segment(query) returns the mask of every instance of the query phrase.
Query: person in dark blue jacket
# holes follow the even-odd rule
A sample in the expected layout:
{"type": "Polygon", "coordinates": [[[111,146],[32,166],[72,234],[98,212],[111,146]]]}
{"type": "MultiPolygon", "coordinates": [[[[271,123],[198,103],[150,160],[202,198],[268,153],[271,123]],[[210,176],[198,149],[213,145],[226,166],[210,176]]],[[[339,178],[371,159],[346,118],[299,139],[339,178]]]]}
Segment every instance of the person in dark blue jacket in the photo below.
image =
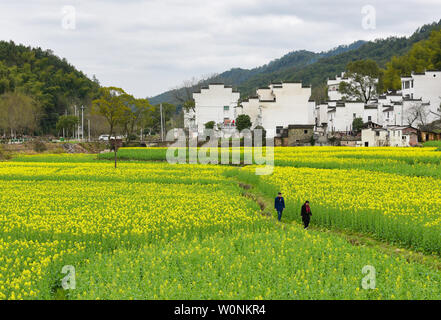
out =
{"type": "Polygon", "coordinates": [[[285,202],[283,196],[282,198],[282,193],[279,192],[278,195],[279,196],[275,198],[275,208],[278,214],[278,220],[281,221],[282,217],[283,210],[285,209],[285,202]]]}

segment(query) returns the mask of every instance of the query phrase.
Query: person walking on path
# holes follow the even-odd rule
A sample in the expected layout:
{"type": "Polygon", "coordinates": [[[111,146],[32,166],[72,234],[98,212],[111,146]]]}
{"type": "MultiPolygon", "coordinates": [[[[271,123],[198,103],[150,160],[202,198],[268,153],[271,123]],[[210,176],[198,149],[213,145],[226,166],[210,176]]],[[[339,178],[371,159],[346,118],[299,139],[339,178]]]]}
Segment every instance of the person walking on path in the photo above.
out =
{"type": "Polygon", "coordinates": [[[275,198],[275,208],[278,214],[278,221],[280,222],[282,218],[282,214],[284,209],[285,209],[285,202],[283,196],[282,198],[282,193],[279,192],[278,195],[279,196],[275,198]]]}
{"type": "Polygon", "coordinates": [[[304,226],[305,230],[308,229],[310,223],[310,219],[312,215],[311,210],[309,203],[309,201],[306,201],[304,205],[302,206],[301,213],[302,219],[304,226]]]}

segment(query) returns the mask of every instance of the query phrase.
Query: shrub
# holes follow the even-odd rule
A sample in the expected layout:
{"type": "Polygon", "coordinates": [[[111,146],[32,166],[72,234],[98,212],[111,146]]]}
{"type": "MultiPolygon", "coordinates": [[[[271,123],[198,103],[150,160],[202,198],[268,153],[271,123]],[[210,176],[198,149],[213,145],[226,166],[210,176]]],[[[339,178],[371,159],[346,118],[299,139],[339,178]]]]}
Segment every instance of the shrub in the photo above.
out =
{"type": "Polygon", "coordinates": [[[242,114],[237,117],[236,122],[237,130],[240,131],[251,128],[252,124],[250,117],[248,115],[242,114]]]}
{"type": "Polygon", "coordinates": [[[428,141],[424,143],[423,146],[426,147],[437,147],[441,148],[441,141],[428,141]]]}
{"type": "Polygon", "coordinates": [[[212,129],[210,130],[214,129],[215,125],[215,122],[214,121],[210,121],[206,123],[205,124],[205,129],[212,129]]]}
{"type": "Polygon", "coordinates": [[[38,140],[33,143],[33,150],[36,152],[41,153],[47,150],[47,147],[45,143],[39,140],[38,140]]]}

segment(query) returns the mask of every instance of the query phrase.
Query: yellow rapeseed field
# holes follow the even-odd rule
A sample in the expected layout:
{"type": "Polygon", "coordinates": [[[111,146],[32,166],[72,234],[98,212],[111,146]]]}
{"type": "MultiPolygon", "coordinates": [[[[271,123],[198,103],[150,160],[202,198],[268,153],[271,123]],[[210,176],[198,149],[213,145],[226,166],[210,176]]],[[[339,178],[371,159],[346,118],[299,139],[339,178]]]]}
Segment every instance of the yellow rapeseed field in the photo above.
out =
{"type": "MultiPolygon", "coordinates": [[[[257,178],[252,167],[239,168],[207,165],[176,165],[142,162],[120,163],[116,170],[110,162],[96,161],[93,157],[69,155],[22,157],[13,162],[0,162],[0,299],[50,299],[57,297],[70,299],[441,299],[441,272],[427,265],[373,248],[353,245],[338,235],[303,229],[298,222],[279,224],[273,218],[261,215],[261,208],[253,199],[246,197],[238,181],[253,183],[257,189],[271,197],[280,189],[285,192],[288,208],[286,219],[298,220],[299,206],[305,199],[310,200],[313,210],[313,223],[368,232],[387,240],[395,240],[436,252],[439,244],[440,210],[439,180],[435,176],[385,172],[375,167],[338,169],[309,167],[299,162],[319,158],[320,148],[276,150],[276,161],[286,161],[277,165],[273,175],[257,178]],[[65,290],[61,287],[62,269],[67,264],[76,268],[76,289],[65,290]],[[362,287],[364,266],[373,266],[376,271],[376,288],[368,290],[362,287]]],[[[391,152],[391,160],[410,165],[409,158],[391,150],[377,150],[365,155],[373,161],[387,161],[387,153],[391,152]]],[[[322,157],[341,159],[346,153],[354,162],[367,151],[325,148],[322,157]]],[[[402,150],[424,160],[423,153],[431,153],[424,164],[438,165],[433,149],[417,151],[402,150]]]]}

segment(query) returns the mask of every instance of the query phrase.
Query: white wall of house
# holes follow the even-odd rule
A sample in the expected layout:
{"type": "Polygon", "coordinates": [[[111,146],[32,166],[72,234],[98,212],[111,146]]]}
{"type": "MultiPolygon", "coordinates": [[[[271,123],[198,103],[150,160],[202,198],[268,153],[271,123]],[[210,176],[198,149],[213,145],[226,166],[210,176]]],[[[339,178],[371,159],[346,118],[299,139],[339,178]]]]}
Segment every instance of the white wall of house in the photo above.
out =
{"type": "Polygon", "coordinates": [[[199,132],[203,132],[205,128],[205,124],[208,122],[213,121],[217,124],[235,120],[236,112],[235,108],[240,98],[240,93],[235,91],[230,87],[223,84],[210,84],[207,88],[202,88],[200,92],[193,93],[193,97],[195,101],[195,125],[199,132]]]}
{"type": "Polygon", "coordinates": [[[440,119],[439,114],[440,116],[441,92],[441,71],[427,71],[424,73],[414,73],[409,77],[402,77],[402,90],[403,96],[413,99],[422,99],[424,104],[424,102],[429,103],[429,110],[430,114],[427,120],[430,122],[440,119]]]}
{"type": "Polygon", "coordinates": [[[347,132],[352,131],[352,125],[355,118],[364,118],[364,110],[365,104],[361,102],[342,102],[340,103],[334,103],[335,107],[331,104],[328,114],[328,130],[336,132],[347,132]]]}
{"type": "Polygon", "coordinates": [[[301,83],[281,83],[279,84],[271,84],[268,88],[264,88],[257,90],[257,97],[242,102],[242,112],[249,115],[253,123],[253,127],[260,125],[264,127],[267,132],[267,137],[275,137],[277,127],[287,128],[290,125],[315,125],[314,116],[315,102],[309,101],[311,94],[311,87],[303,87],[301,83]]]}
{"type": "Polygon", "coordinates": [[[315,112],[314,117],[316,120],[316,124],[319,126],[321,126],[328,123],[328,104],[320,104],[315,107],[315,112]]]}
{"type": "Polygon", "coordinates": [[[388,131],[385,129],[366,129],[362,130],[362,146],[367,147],[378,147],[387,146],[389,145],[388,136],[388,131]]]}
{"type": "Polygon", "coordinates": [[[363,115],[362,118],[364,123],[371,122],[378,124],[380,123],[379,106],[376,104],[372,104],[374,105],[368,105],[364,107],[363,115]]]}
{"type": "Polygon", "coordinates": [[[401,126],[393,126],[388,128],[378,129],[366,129],[362,130],[362,145],[369,147],[381,147],[385,146],[400,147],[411,147],[411,139],[412,135],[416,135],[416,133],[408,132],[410,131],[404,132],[409,127],[401,126]]]}
{"type": "Polygon", "coordinates": [[[241,107],[238,111],[238,115],[239,115],[239,111],[240,109],[240,114],[245,114],[249,116],[252,123],[252,128],[261,125],[260,117],[259,98],[255,97],[246,100],[241,102],[241,107]]]}
{"type": "Polygon", "coordinates": [[[410,135],[404,134],[403,133],[403,129],[396,128],[389,130],[389,134],[390,146],[395,147],[410,147],[410,135]]]}
{"type": "Polygon", "coordinates": [[[342,99],[342,95],[339,90],[340,83],[343,82],[347,82],[350,80],[346,78],[345,79],[344,71],[340,76],[336,76],[335,79],[328,79],[327,83],[328,87],[328,96],[331,101],[338,101],[342,99]]]}

